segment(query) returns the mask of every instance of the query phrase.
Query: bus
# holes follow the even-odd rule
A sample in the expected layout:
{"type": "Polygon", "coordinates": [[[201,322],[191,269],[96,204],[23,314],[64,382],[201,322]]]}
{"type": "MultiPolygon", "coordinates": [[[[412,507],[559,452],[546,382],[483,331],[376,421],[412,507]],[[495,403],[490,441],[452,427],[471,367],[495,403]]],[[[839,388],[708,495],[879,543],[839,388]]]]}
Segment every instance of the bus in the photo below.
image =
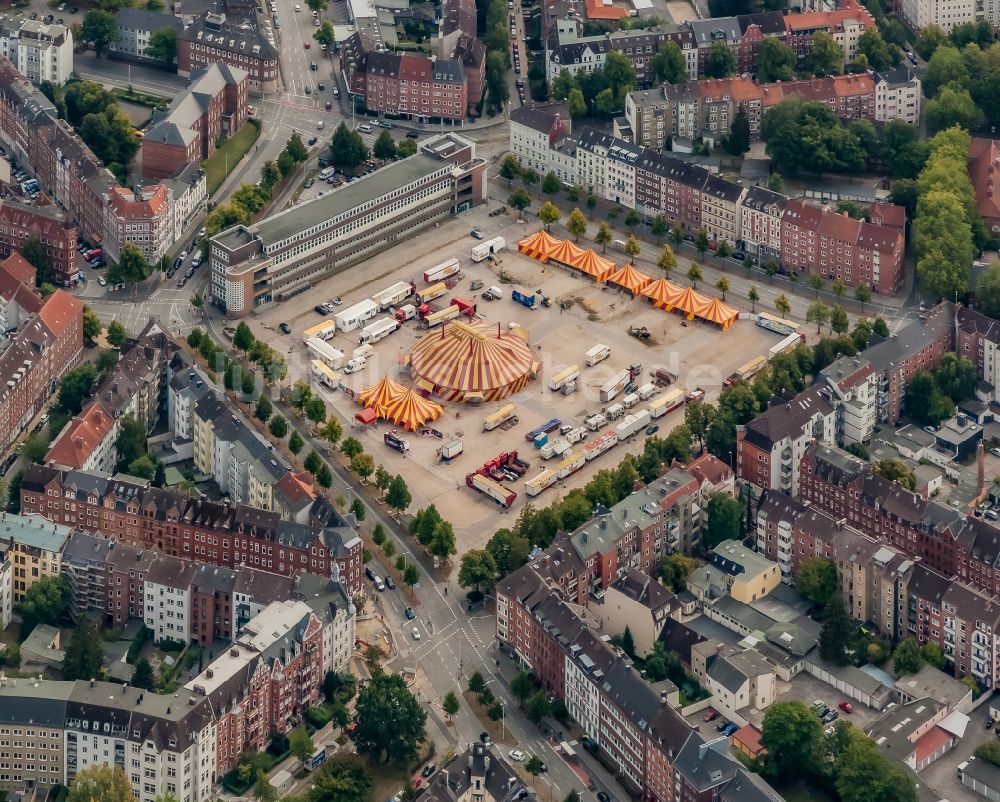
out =
{"type": "Polygon", "coordinates": [[[750,361],[739,368],[730,375],[723,383],[726,387],[738,381],[747,381],[759,372],[763,368],[767,365],[767,358],[763,356],[759,356],[750,361]]]}
{"type": "Polygon", "coordinates": [[[760,327],[766,329],[782,336],[787,336],[798,331],[800,327],[798,323],[763,312],[756,315],[756,324],[760,327]]]}

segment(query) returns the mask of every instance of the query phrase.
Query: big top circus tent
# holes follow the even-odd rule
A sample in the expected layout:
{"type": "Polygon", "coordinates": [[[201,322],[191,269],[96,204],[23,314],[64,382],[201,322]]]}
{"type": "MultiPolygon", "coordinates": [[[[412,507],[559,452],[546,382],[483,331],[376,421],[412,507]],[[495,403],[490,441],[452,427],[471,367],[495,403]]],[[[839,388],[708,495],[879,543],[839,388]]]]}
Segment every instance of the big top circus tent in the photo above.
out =
{"type": "Polygon", "coordinates": [[[639,271],[631,264],[625,264],[621,269],[605,278],[605,283],[618,286],[626,290],[633,296],[637,295],[640,291],[650,283],[652,279],[639,271]]]}
{"type": "Polygon", "coordinates": [[[683,292],[682,288],[663,278],[659,278],[649,284],[640,291],[640,294],[648,298],[657,306],[661,308],[665,308],[674,302],[683,292]]]}
{"type": "Polygon", "coordinates": [[[571,266],[580,271],[593,278],[598,282],[602,281],[615,270],[615,264],[614,262],[599,255],[592,249],[587,249],[579,261],[575,264],[571,266]]]}
{"type": "Polygon", "coordinates": [[[481,402],[502,399],[520,391],[540,371],[540,364],[533,359],[530,347],[517,333],[496,329],[481,323],[452,321],[445,324],[440,331],[428,334],[414,346],[406,358],[417,386],[421,390],[450,401],[481,402]]]}
{"type": "Polygon", "coordinates": [[[437,419],[443,412],[442,407],[437,403],[422,397],[416,392],[407,388],[388,405],[382,417],[411,431],[426,423],[437,419]]]}
{"type": "Polygon", "coordinates": [[[735,322],[738,318],[739,314],[735,308],[726,304],[717,298],[712,298],[704,309],[699,312],[698,316],[704,319],[717,324],[721,326],[724,331],[729,329],[735,322]]]}
{"type": "Polygon", "coordinates": [[[567,266],[574,266],[585,256],[585,251],[577,246],[569,240],[562,240],[548,255],[549,261],[554,261],[567,266]]]}
{"type": "Polygon", "coordinates": [[[543,262],[547,261],[550,253],[560,245],[561,241],[553,237],[544,230],[540,230],[535,234],[530,236],[519,242],[518,247],[519,251],[543,262]]]}

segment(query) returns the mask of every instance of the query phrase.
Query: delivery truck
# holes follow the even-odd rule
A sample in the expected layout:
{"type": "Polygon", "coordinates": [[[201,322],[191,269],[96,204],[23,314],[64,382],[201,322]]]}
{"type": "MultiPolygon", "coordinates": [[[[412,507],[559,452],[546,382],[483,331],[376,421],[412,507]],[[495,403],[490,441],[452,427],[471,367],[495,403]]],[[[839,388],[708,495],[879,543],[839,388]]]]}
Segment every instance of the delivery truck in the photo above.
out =
{"type": "Polygon", "coordinates": [[[495,412],[486,417],[483,422],[483,431],[490,431],[497,428],[504,423],[516,419],[516,404],[510,403],[505,405],[495,412]]]}
{"type": "Polygon", "coordinates": [[[371,300],[377,305],[379,312],[384,311],[399,304],[411,295],[415,289],[412,283],[408,282],[397,282],[391,286],[373,295],[371,300]]]}
{"type": "Polygon", "coordinates": [[[525,481],[525,493],[530,497],[536,496],[544,490],[556,483],[558,479],[558,475],[556,471],[551,469],[545,469],[533,478],[525,481]]]}
{"type": "Polygon", "coordinates": [[[320,338],[309,338],[306,345],[311,355],[315,358],[320,360],[333,369],[339,369],[343,366],[345,359],[344,354],[320,338]]]}
{"type": "Polygon", "coordinates": [[[415,298],[418,305],[422,305],[444,295],[449,290],[444,282],[440,282],[416,292],[415,298]]]}
{"type": "Polygon", "coordinates": [[[359,345],[369,344],[373,344],[383,339],[396,331],[399,327],[400,323],[394,318],[385,318],[374,322],[365,327],[360,334],[359,341],[359,345]]]}
{"type": "Polygon", "coordinates": [[[327,340],[333,337],[337,330],[337,326],[333,320],[326,320],[316,325],[306,329],[303,333],[303,342],[308,342],[308,340],[315,337],[323,340],[327,340]]]}
{"type": "Polygon", "coordinates": [[[490,498],[504,508],[508,508],[515,502],[517,495],[515,492],[509,490],[495,480],[477,473],[472,473],[466,476],[466,485],[476,490],[490,498]]]}
{"type": "Polygon", "coordinates": [[[395,319],[400,323],[408,321],[412,319],[416,316],[416,307],[412,304],[405,304],[397,309],[395,312],[395,319]]]}
{"type": "Polygon", "coordinates": [[[650,418],[650,413],[648,409],[644,409],[635,413],[627,415],[615,428],[615,432],[618,438],[619,442],[624,440],[643,429],[649,424],[650,418]]]}
{"type": "Polygon", "coordinates": [[[685,402],[685,396],[682,390],[678,387],[674,387],[650,402],[648,409],[652,418],[659,418],[668,413],[681,407],[685,402]]]}
{"type": "Polygon", "coordinates": [[[610,401],[622,392],[631,379],[631,373],[627,369],[618,373],[600,388],[600,401],[605,402],[610,401]]]}
{"type": "Polygon", "coordinates": [[[497,253],[505,249],[506,245],[504,237],[498,236],[473,246],[471,253],[472,260],[475,262],[480,262],[497,253]]]}
{"type": "Polygon", "coordinates": [[[460,271],[460,261],[456,258],[452,258],[434,267],[429,269],[423,273],[423,279],[425,283],[432,284],[445,281],[446,279],[458,274],[460,271]]]}
{"type": "Polygon", "coordinates": [[[587,366],[593,366],[606,359],[611,355],[611,351],[609,347],[603,344],[599,344],[594,346],[586,352],[585,357],[587,366]]]}
{"type": "Polygon", "coordinates": [[[376,305],[371,299],[367,299],[335,314],[333,319],[339,331],[348,332],[360,328],[368,321],[374,318],[379,311],[376,305]]]}
{"type": "Polygon", "coordinates": [[[540,454],[543,459],[548,459],[561,456],[570,450],[571,444],[566,438],[558,438],[549,442],[540,449],[540,454]]]}
{"type": "Polygon", "coordinates": [[[549,382],[549,389],[552,391],[559,391],[564,385],[577,379],[580,371],[578,365],[572,365],[554,374],[549,382]]]}
{"type": "Polygon", "coordinates": [[[443,444],[439,450],[439,455],[442,461],[449,462],[464,453],[464,445],[462,440],[456,439],[443,444]]]}

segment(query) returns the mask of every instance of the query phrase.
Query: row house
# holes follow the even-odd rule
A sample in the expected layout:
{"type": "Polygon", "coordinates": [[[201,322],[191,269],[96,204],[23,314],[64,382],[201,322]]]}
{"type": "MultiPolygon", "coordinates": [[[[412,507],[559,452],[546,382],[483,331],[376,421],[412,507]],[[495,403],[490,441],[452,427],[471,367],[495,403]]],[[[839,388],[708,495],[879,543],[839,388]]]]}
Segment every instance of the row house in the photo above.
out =
{"type": "Polygon", "coordinates": [[[260,20],[261,11],[249,7],[246,12],[222,13],[212,10],[201,12],[179,33],[177,40],[177,74],[182,77],[194,77],[197,72],[214,65],[231,68],[247,77],[246,91],[251,91],[258,95],[269,95],[278,92],[278,50],[268,37],[267,30],[260,20]]]}
{"type": "Polygon", "coordinates": [[[978,378],[990,385],[991,398],[996,399],[996,389],[1000,384],[1000,322],[986,315],[964,306],[958,306],[956,310],[956,339],[955,352],[961,357],[967,358],[976,368],[978,378]]]}
{"type": "Polygon", "coordinates": [[[321,498],[313,506],[313,523],[306,525],[283,520],[279,514],[236,504],[191,498],[181,493],[152,487],[149,482],[128,477],[116,479],[100,473],[61,470],[36,464],[25,471],[22,487],[22,510],[27,514],[38,514],[52,522],[74,526],[128,545],[157,550],[168,555],[235,569],[248,567],[289,576],[302,572],[339,579],[352,595],[361,591],[361,542],[350,523],[321,498]]]}
{"type": "Polygon", "coordinates": [[[216,719],[216,762],[220,775],[232,769],[242,754],[263,750],[269,742],[272,734],[287,732],[304,710],[320,701],[324,677],[322,625],[309,606],[300,601],[275,601],[245,626],[237,640],[184,687],[195,696],[206,700],[216,719]]]}
{"type": "Polygon", "coordinates": [[[105,198],[105,224],[104,251],[106,258],[114,262],[120,261],[121,246],[128,243],[138,246],[149,264],[155,264],[164,256],[177,239],[173,191],[164,184],[155,184],[136,192],[117,186],[105,198]]]}
{"type": "Polygon", "coordinates": [[[509,121],[509,134],[511,151],[523,167],[533,169],[543,177],[552,171],[565,185],[574,185],[577,180],[575,140],[570,139],[571,123],[566,104],[554,104],[523,105],[511,111],[509,121]]]}
{"type": "Polygon", "coordinates": [[[7,258],[21,251],[29,242],[36,241],[40,243],[49,267],[49,282],[57,286],[68,287],[78,284],[79,269],[77,262],[77,228],[71,219],[55,205],[28,205],[13,197],[0,199],[0,258],[7,258]]]}
{"type": "Polygon", "coordinates": [[[740,239],[740,226],[742,216],[740,206],[747,192],[745,187],[711,174],[707,178],[701,191],[702,205],[702,227],[706,232],[710,242],[727,242],[731,245],[740,239]]]}
{"type": "Polygon", "coordinates": [[[753,186],[747,190],[740,208],[741,217],[740,236],[736,243],[757,259],[759,263],[779,259],[781,254],[782,234],[782,219],[788,198],[781,194],[759,186],[753,186]]]}

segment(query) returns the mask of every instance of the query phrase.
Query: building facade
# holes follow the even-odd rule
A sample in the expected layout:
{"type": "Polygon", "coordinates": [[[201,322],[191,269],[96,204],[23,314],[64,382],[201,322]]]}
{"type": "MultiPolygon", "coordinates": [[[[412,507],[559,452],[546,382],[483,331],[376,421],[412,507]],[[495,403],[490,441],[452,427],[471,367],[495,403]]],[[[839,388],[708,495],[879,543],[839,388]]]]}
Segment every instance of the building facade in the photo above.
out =
{"type": "Polygon", "coordinates": [[[3,15],[0,19],[0,54],[11,61],[15,68],[36,85],[47,81],[61,86],[70,79],[74,66],[74,41],[71,29],[65,25],[30,19],[22,15],[15,16],[3,15]]]}
{"type": "Polygon", "coordinates": [[[265,34],[257,9],[253,7],[239,13],[220,13],[211,10],[202,12],[179,34],[177,42],[177,71],[181,77],[194,77],[196,73],[214,64],[225,65],[247,75],[247,91],[257,95],[270,95],[278,91],[278,51],[265,34]]]}

